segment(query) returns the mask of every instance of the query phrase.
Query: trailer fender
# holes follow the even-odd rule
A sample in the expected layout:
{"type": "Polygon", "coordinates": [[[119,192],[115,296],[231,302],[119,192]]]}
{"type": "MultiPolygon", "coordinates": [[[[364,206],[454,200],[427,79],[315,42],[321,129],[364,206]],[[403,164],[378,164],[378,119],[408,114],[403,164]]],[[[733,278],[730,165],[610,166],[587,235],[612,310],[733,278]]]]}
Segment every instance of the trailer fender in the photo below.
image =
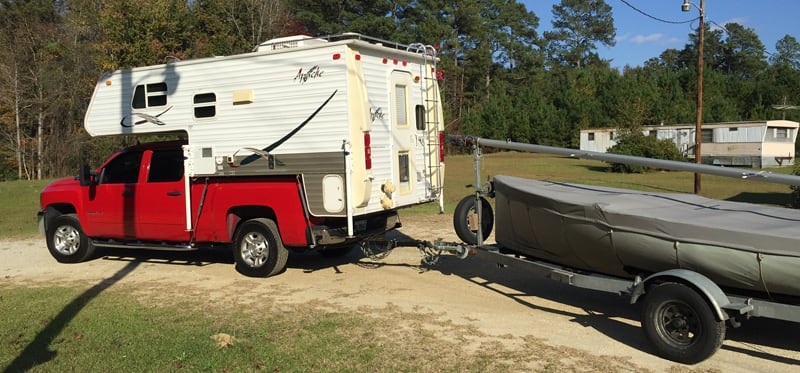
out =
{"type": "Polygon", "coordinates": [[[649,285],[655,282],[665,282],[665,281],[682,283],[691,287],[706,300],[719,321],[726,320],[729,318],[728,314],[722,309],[730,303],[730,300],[724,293],[719,286],[707,277],[697,272],[684,269],[673,269],[652,274],[636,284],[631,294],[630,303],[635,304],[641,296],[645,294],[649,285]]]}

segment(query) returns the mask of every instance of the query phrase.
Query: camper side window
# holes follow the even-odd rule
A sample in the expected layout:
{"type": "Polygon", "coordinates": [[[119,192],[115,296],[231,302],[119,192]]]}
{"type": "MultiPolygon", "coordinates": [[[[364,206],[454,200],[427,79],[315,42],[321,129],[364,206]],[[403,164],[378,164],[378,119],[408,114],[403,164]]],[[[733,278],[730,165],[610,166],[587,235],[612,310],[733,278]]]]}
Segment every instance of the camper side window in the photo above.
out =
{"type": "Polygon", "coordinates": [[[194,118],[210,118],[216,116],[216,97],[215,93],[204,93],[195,95],[193,99],[194,107],[194,118]]]}
{"type": "Polygon", "coordinates": [[[154,83],[143,85],[138,85],[135,87],[134,96],[132,102],[132,107],[135,109],[144,109],[150,107],[166,106],[167,102],[167,85],[163,81],[158,83],[154,83]]]}
{"type": "Polygon", "coordinates": [[[416,105],[415,109],[416,119],[416,127],[418,131],[422,131],[426,129],[425,118],[425,107],[422,105],[416,105]]]}

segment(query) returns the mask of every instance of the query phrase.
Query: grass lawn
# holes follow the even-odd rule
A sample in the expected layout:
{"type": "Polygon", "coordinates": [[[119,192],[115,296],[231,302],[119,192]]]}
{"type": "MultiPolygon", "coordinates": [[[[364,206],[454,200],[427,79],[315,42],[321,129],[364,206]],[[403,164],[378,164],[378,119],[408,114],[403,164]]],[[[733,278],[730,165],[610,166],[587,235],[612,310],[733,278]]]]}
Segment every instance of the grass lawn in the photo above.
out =
{"type": "Polygon", "coordinates": [[[49,372],[77,371],[138,372],[199,371],[236,372],[242,371],[289,372],[444,371],[459,372],[509,369],[504,361],[495,361],[492,351],[469,354],[461,352],[455,343],[439,340],[434,334],[421,330],[411,333],[394,330],[390,314],[371,316],[323,311],[300,305],[290,309],[273,310],[267,305],[254,313],[252,308],[237,308],[222,304],[204,304],[189,297],[180,297],[172,304],[149,305],[138,301],[122,290],[95,291],[96,286],[87,290],[70,287],[35,288],[0,288],[0,343],[0,369],[6,372],[28,371],[49,372]],[[434,346],[449,353],[438,354],[425,351],[434,346]]]}

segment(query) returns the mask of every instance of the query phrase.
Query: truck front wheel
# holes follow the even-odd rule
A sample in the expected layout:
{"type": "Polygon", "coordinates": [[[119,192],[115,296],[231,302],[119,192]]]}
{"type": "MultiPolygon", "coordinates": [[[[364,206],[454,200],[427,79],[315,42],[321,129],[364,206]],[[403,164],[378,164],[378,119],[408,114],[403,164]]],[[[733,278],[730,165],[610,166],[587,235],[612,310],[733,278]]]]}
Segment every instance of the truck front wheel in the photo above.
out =
{"type": "Polygon", "coordinates": [[[243,223],[237,231],[235,239],[234,256],[237,271],[244,275],[252,277],[266,277],[274,275],[282,271],[285,267],[288,257],[288,251],[283,245],[276,224],[272,220],[261,218],[249,220],[243,223]]]}
{"type": "Polygon", "coordinates": [[[687,364],[694,364],[702,361],[713,355],[721,346],[725,337],[725,321],[717,320],[708,304],[695,290],[682,284],[668,282],[653,287],[644,299],[642,325],[649,340],[661,356],[670,360],[687,364]]]}
{"type": "Polygon", "coordinates": [[[80,223],[75,214],[66,214],[55,217],[47,226],[46,235],[47,246],[50,253],[58,262],[65,263],[76,263],[84,261],[93,255],[94,251],[94,247],[84,233],[81,227],[80,223]]]}

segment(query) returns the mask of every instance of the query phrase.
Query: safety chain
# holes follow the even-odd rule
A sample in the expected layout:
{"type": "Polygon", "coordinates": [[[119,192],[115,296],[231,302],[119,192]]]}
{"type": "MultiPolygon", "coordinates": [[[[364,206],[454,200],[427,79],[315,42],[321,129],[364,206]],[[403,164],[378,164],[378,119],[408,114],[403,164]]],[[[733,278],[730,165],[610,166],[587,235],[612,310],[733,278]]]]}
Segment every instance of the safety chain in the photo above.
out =
{"type": "Polygon", "coordinates": [[[389,256],[393,249],[397,247],[397,243],[396,240],[375,240],[375,238],[383,234],[377,234],[369,237],[358,244],[360,249],[365,257],[375,261],[382,260],[389,256]]]}

